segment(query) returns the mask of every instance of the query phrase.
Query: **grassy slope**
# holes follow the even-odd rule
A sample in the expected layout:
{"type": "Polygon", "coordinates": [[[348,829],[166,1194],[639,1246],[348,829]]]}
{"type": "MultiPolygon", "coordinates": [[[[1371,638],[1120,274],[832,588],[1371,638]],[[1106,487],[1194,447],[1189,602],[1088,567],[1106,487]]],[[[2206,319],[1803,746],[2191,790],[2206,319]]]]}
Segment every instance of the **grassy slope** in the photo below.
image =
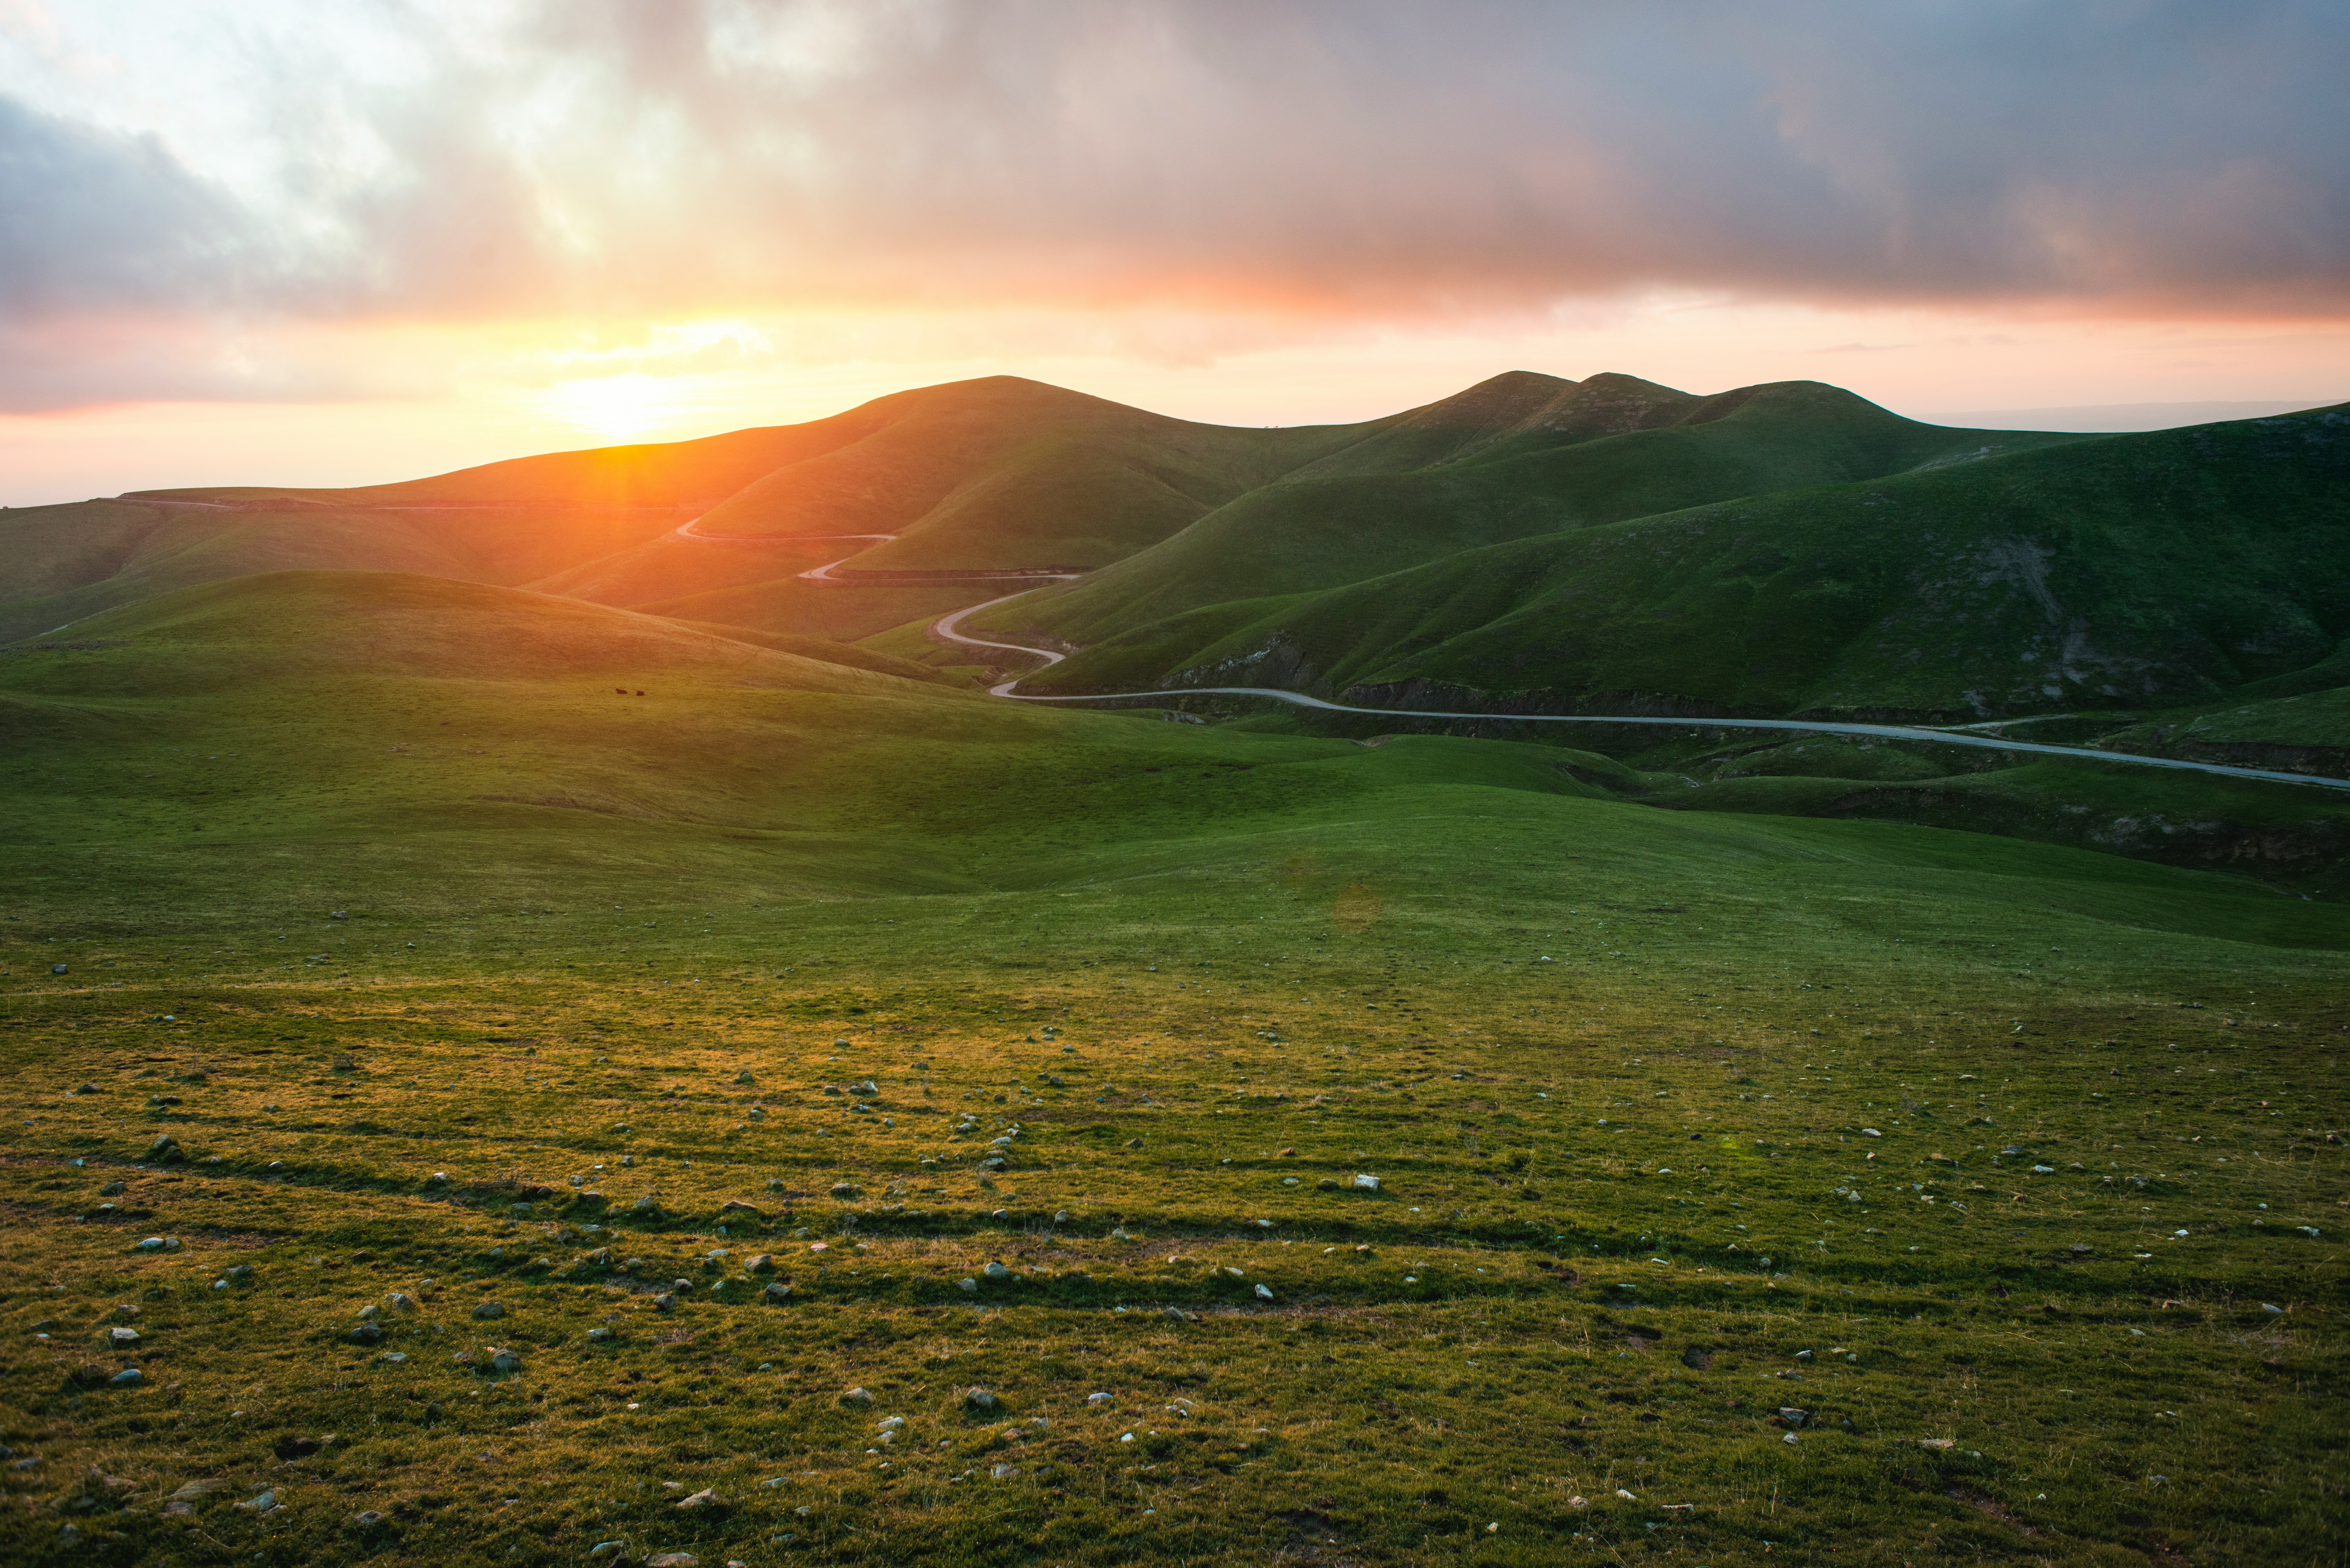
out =
{"type": "MultiPolygon", "coordinates": [[[[825,420],[686,441],[543,454],[400,483],[334,491],[250,485],[141,493],[249,510],[166,513],[114,502],[13,512],[1,518],[0,637],[19,637],[190,583],[275,570],[327,568],[422,571],[470,580],[524,583],[616,605],[660,604],[755,625],[822,634],[842,607],[805,605],[782,583],[792,570],[840,555],[836,546],[773,560],[756,552],[674,544],[662,538],[682,519],[705,511],[712,531],[756,534],[906,533],[907,540],[859,561],[865,566],[923,568],[1103,563],[1184,525],[1210,506],[1383,425],[1267,431],[1189,424],[1014,378],[997,378],[897,393],[825,420]],[[714,593],[726,597],[689,607],[676,602],[714,593]]],[[[890,623],[868,609],[847,619],[859,636],[890,623]]]]}
{"type": "Polygon", "coordinates": [[[858,441],[775,471],[711,511],[702,524],[713,533],[757,535],[895,534],[902,537],[858,556],[860,569],[922,569],[1104,564],[1173,533],[1217,504],[1365,433],[1367,427],[1245,430],[1189,423],[1018,378],[996,377],[897,395],[889,418],[858,441]]]}
{"type": "Polygon", "coordinates": [[[2230,877],[1898,825],[1656,812],[1604,799],[1555,749],[1434,738],[1362,745],[996,705],[585,605],[416,579],[291,576],[190,591],[102,622],[105,646],[0,659],[16,743],[1,748],[0,1082],[7,1083],[5,1441],[26,1458],[0,1539],[28,1557],[74,1525],[79,1559],[313,1563],[395,1545],[411,1562],[577,1560],[596,1541],[757,1562],[1052,1561],[1673,1562],[1776,1552],[1841,1564],[1950,1555],[2308,1561],[2342,1533],[2340,1164],[2321,1134],[2344,1096],[2338,987],[2345,915],[2230,877]],[[144,1387],[78,1389],[75,1368],[130,1361],[144,1387]],[[792,1303],[762,1305],[751,1253],[775,1252],[792,1303]],[[167,1517],[162,1499],[203,1478],[234,1488],[167,1517]],[[227,1506],[267,1486],[286,1510],[262,1521],[227,1506]],[[1361,1169],[1384,1177],[1378,1195],[1319,1191],[1361,1169]],[[160,1132],[193,1163],[138,1166],[160,1132]],[[141,1344],[107,1358],[103,1329],[133,1322],[141,1344]],[[877,1108],[822,1091],[871,1075],[877,1108]],[[960,1405],[973,1384],[1002,1397],[993,1420],[960,1405]],[[976,1161],[1017,1120],[1006,1171],[976,1161]],[[386,1339],[347,1338],[372,1302],[386,1339]],[[663,1313],[648,1282],[692,1282],[663,1313]]]}
{"type": "Polygon", "coordinates": [[[1808,382],[1779,383],[1701,400],[1623,377],[1592,378],[1562,395],[1552,426],[1507,407],[1464,458],[1403,473],[1381,471],[1295,480],[1253,490],[1161,544],[1064,588],[1044,590],[980,623],[1008,630],[1033,627],[1088,645],[1166,617],[1219,603],[1352,584],[1503,541],[1600,524],[1727,498],[1904,472],[1933,463],[2079,439],[2031,433],[1955,431],[1910,422],[1839,389],[1808,382]],[[1683,421],[1610,432],[1608,426],[1665,416],[1683,421]]]}
{"type": "Polygon", "coordinates": [[[647,611],[685,618],[702,618],[747,628],[856,641],[913,619],[915,627],[926,627],[939,615],[970,604],[987,588],[966,583],[835,586],[811,584],[794,578],[770,580],[654,602],[642,607],[647,611]]]}
{"type": "MultiPolygon", "coordinates": [[[[2087,441],[1825,490],[1790,492],[1492,547],[1328,594],[1223,635],[1184,666],[1191,677],[1227,684],[1269,664],[1283,679],[1375,696],[1431,686],[1553,711],[1635,710],[1783,714],[1906,714],[1946,719],[2194,697],[2312,666],[2331,655],[2350,625],[2350,412],[2330,411],[2087,441]]],[[[1038,688],[1117,687],[1141,673],[1118,642],[1057,668],[1038,688]]],[[[1124,645],[1165,646],[1156,628],[1141,628],[1124,645]]]]}
{"type": "Polygon", "coordinates": [[[473,581],[518,585],[583,560],[604,556],[673,529],[680,519],[675,512],[550,504],[449,512],[328,508],[234,510],[165,509],[124,502],[91,502],[63,506],[14,509],[0,514],[0,641],[37,634],[90,615],[194,584],[280,570],[329,569],[420,572],[473,581]]]}

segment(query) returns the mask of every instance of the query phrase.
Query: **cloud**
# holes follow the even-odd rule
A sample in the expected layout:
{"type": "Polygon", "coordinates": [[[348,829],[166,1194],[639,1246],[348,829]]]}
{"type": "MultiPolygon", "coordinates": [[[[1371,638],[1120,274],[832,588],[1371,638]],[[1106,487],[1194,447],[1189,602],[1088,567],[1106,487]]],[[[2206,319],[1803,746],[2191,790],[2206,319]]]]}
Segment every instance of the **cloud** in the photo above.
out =
{"type": "Polygon", "coordinates": [[[139,102],[85,102],[81,117],[0,98],[0,327],[69,337],[72,322],[238,323],[687,317],[804,310],[1145,312],[1233,322],[1240,336],[1548,312],[1565,301],[1667,287],[1775,301],[2046,305],[2078,311],[2350,317],[2350,11],[2324,0],[2102,0],[2078,6],[1795,0],[1778,5],[1527,5],[1516,0],[1191,0],[1180,5],[1056,0],[418,0],[369,14],[369,46],[306,33],[307,16],[218,5],[222,42],[178,67],[188,94],[249,93],[241,140],[162,123],[137,133],[139,102]]]}

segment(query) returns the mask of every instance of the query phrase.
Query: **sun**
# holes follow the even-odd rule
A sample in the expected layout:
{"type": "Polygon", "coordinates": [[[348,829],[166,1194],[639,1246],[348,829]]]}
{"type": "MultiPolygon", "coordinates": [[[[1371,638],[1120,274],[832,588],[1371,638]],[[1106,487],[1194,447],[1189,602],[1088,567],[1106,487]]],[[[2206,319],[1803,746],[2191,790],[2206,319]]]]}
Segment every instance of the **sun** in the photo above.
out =
{"type": "Polygon", "coordinates": [[[614,376],[576,379],[556,383],[547,397],[553,411],[577,428],[619,441],[637,438],[662,423],[672,410],[673,394],[660,379],[631,372],[614,376]]]}

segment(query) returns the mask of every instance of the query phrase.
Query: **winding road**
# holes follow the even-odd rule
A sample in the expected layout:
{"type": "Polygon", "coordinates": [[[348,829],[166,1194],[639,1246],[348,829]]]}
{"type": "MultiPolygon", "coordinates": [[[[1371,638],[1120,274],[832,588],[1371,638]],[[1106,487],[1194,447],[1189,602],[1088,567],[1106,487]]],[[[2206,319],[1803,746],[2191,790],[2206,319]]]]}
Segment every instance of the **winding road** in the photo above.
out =
{"type": "MultiPolygon", "coordinates": [[[[1399,720],[1425,719],[1582,725],[1641,725],[1663,728],[1795,732],[1965,746],[2110,763],[2136,765],[2266,782],[2350,791],[2350,780],[2179,759],[2020,741],[1931,727],[1787,720],[1668,717],[1643,715],[1578,715],[1378,709],[1347,705],[1283,689],[1253,687],[1205,687],[1063,696],[1024,695],[1014,689],[1026,677],[1016,677],[989,688],[992,696],[1018,701],[1063,704],[1224,695],[1258,698],[1315,711],[1399,720]]],[[[1040,659],[1040,670],[1063,661],[1065,655],[1052,650],[968,636],[961,628],[967,617],[1017,597],[1043,582],[1072,580],[1081,573],[1003,569],[935,576],[931,581],[1024,582],[1030,586],[946,614],[927,628],[934,640],[984,653],[1012,652],[1040,659]]],[[[844,587],[851,584],[830,575],[846,558],[800,574],[804,580],[844,587]]],[[[726,536],[701,535],[691,522],[675,532],[678,538],[720,542],[726,536]]],[[[895,535],[826,535],[842,539],[887,540],[895,535]]]]}

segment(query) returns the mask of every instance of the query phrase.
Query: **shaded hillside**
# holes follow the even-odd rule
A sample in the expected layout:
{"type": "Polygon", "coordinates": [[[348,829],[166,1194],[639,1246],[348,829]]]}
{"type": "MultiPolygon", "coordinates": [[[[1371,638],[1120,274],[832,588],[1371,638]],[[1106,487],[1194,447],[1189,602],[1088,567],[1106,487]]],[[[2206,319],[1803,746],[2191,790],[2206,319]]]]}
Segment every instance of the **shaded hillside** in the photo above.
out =
{"type": "Polygon", "coordinates": [[[1767,495],[1470,551],[1389,576],[1270,607],[1239,625],[1195,618],[1207,640],[1172,660],[1168,626],[1144,626],[1088,649],[1037,681],[1035,690],[1100,690],[1167,676],[1195,684],[1295,684],[1402,706],[1442,691],[1441,701],[1525,709],[1768,714],[1897,714],[1948,719],[2190,700],[2317,666],[2350,631],[2350,410],[2337,410],[2148,434],[2107,437],[1855,484],[1767,495]]]}
{"type": "Polygon", "coordinates": [[[1383,463],[1435,450],[1406,441],[1408,421],[1281,483],[1257,488],[1174,536],[1066,588],[1044,591],[979,623],[1006,630],[1035,628],[1080,644],[1099,641],[1152,620],[1222,602],[1339,587],[1502,542],[1743,496],[1891,474],[2081,439],[2043,433],[1956,431],[1912,422],[1838,389],[1810,382],[1776,383],[1700,399],[1626,377],[1603,375],[1536,400],[1543,388],[1514,384],[1492,400],[1492,423],[1455,439],[1442,460],[1409,472],[1385,472],[1383,463]]]}

